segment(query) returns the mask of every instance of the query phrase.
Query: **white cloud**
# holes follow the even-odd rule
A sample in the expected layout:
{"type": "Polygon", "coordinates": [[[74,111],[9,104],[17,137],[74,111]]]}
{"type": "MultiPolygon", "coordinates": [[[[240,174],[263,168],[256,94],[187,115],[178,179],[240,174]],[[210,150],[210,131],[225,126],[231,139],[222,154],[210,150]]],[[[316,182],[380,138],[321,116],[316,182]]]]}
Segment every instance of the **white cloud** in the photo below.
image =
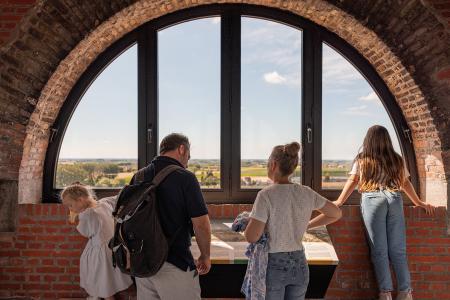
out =
{"type": "Polygon", "coordinates": [[[266,73],[263,75],[264,79],[267,83],[274,84],[281,84],[286,82],[286,78],[280,75],[278,72],[274,71],[273,72],[267,73],[266,73]]]}
{"type": "Polygon", "coordinates": [[[375,92],[372,92],[368,94],[369,95],[359,97],[358,99],[365,102],[371,102],[376,104],[381,105],[381,102],[378,96],[375,92]]]}

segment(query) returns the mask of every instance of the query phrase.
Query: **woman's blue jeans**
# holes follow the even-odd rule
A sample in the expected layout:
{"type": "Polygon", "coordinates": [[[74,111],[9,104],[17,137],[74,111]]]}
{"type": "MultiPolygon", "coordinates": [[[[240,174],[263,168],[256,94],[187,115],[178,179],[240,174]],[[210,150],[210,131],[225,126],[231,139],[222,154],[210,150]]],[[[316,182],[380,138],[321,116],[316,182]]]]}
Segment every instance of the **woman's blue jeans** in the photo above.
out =
{"type": "Polygon", "coordinates": [[[266,277],[266,300],[294,300],[292,299],[303,300],[305,297],[309,281],[309,269],[303,249],[302,251],[269,253],[266,277]]]}
{"type": "Polygon", "coordinates": [[[371,192],[365,192],[362,194],[361,207],[362,214],[365,226],[367,230],[371,253],[372,260],[378,285],[381,292],[393,291],[389,260],[393,267],[396,277],[399,291],[407,291],[411,290],[411,284],[410,273],[408,267],[406,251],[406,241],[405,224],[402,198],[400,192],[393,192],[386,190],[371,192]]]}

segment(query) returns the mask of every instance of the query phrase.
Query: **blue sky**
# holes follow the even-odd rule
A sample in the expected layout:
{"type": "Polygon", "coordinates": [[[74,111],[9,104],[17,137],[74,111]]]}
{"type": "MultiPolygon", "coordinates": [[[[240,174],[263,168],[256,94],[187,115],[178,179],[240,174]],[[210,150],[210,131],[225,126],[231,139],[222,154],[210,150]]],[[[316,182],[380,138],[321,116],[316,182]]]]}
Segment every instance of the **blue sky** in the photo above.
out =
{"type": "MultiPolygon", "coordinates": [[[[267,158],[273,145],[301,140],[300,126],[301,122],[301,67],[302,31],[274,22],[249,18],[242,18],[241,125],[241,148],[242,158],[267,158]]],[[[160,137],[172,132],[182,132],[190,138],[192,146],[191,158],[219,158],[220,148],[220,18],[207,18],[184,23],[164,29],[158,33],[159,69],[159,111],[160,137]]],[[[77,107],[66,132],[60,154],[60,158],[137,158],[137,49],[134,45],[111,63],[91,85],[77,107]]],[[[387,127],[399,152],[398,142],[386,111],[371,87],[358,71],[338,53],[324,44],[323,57],[323,149],[322,154],[324,159],[352,159],[360,146],[368,127],[378,123],[387,127]]]]}

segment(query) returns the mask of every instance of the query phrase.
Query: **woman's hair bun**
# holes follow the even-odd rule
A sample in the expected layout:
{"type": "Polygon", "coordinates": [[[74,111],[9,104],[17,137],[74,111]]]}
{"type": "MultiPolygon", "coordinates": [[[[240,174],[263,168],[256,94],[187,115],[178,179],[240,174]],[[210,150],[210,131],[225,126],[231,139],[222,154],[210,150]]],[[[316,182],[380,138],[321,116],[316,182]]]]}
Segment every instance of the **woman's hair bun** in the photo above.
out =
{"type": "Polygon", "coordinates": [[[292,157],[296,157],[297,156],[299,151],[300,151],[301,146],[300,145],[298,142],[292,142],[292,143],[285,145],[285,150],[286,154],[292,157]]]}

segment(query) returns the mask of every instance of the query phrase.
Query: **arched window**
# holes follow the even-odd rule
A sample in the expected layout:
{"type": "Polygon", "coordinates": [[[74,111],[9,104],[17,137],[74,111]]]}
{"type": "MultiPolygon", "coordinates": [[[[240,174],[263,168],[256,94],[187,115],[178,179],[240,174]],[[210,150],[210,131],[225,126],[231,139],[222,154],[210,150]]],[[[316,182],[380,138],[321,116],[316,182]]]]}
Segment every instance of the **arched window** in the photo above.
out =
{"type": "Polygon", "coordinates": [[[56,172],[55,188],[62,188],[76,181],[98,188],[119,187],[123,186],[129,182],[133,174],[137,169],[137,48],[135,44],[111,62],[92,83],[81,98],[73,114],[70,118],[59,153],[56,172]]]}
{"type": "Polygon", "coordinates": [[[322,189],[342,189],[348,177],[348,173],[351,169],[353,161],[361,146],[365,135],[369,127],[375,124],[381,125],[387,128],[390,134],[395,150],[401,154],[400,144],[392,123],[382,103],[374,89],[358,70],[338,52],[327,45],[323,43],[322,103],[322,189]]]}
{"type": "Polygon", "coordinates": [[[309,186],[331,199],[337,197],[368,127],[380,123],[388,128],[397,150],[403,154],[410,170],[413,180],[417,184],[414,156],[407,125],[393,97],[373,68],[356,50],[334,34],[303,18],[280,10],[248,5],[220,5],[216,4],[180,11],[151,21],[132,32],[107,49],[88,69],[70,93],[54,126],[45,164],[44,201],[56,202],[59,189],[75,180],[95,186],[100,197],[116,193],[118,188],[126,183],[135,170],[145,166],[157,155],[160,140],[170,132],[184,133],[190,138],[192,149],[189,169],[196,174],[208,203],[252,203],[259,189],[267,185],[266,164],[273,146],[296,141],[302,144],[302,159],[292,180],[309,186]]]}

